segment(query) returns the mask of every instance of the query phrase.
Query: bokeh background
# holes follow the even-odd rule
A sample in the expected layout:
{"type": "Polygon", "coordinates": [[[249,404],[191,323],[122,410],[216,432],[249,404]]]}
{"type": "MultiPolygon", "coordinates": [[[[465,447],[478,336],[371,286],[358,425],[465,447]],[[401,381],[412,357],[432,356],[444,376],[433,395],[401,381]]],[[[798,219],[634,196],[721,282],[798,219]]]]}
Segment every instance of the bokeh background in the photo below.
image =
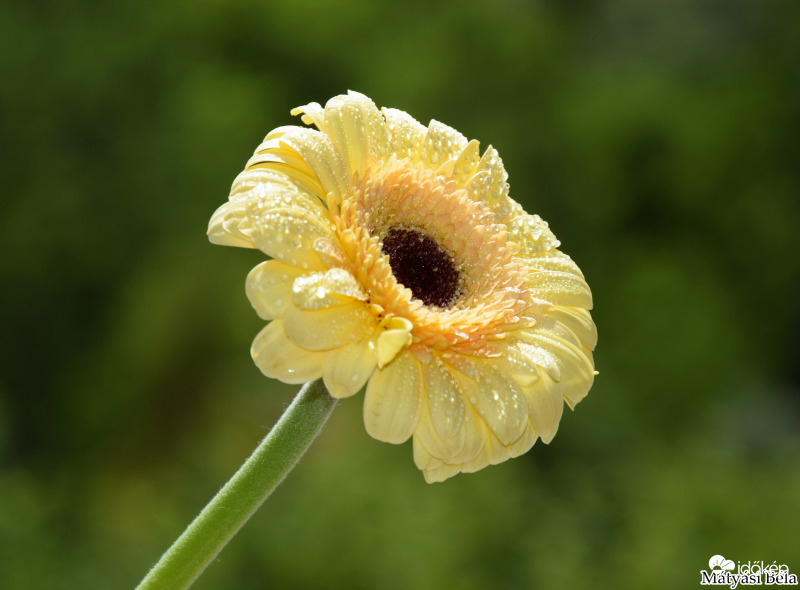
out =
{"type": "Polygon", "coordinates": [[[293,122],[289,109],[353,89],[426,122],[434,117],[499,150],[510,176],[512,196],[546,219],[592,285],[599,333],[596,386],[574,413],[566,412],[557,438],[514,461],[428,486],[413,464],[410,445],[392,446],[373,441],[363,432],[360,395],[342,403],[307,456],[195,586],[199,589],[694,588],[711,555],[787,565],[800,574],[800,370],[798,364],[800,265],[796,236],[800,222],[800,3],[786,1],[513,0],[393,3],[318,1],[12,2],[0,5],[0,278],[0,587],[11,589],[131,588],[268,431],[297,389],[264,379],[249,358],[249,344],[262,325],[244,297],[244,278],[261,254],[208,244],[205,224],[260,139],[272,128],[293,122]]]}

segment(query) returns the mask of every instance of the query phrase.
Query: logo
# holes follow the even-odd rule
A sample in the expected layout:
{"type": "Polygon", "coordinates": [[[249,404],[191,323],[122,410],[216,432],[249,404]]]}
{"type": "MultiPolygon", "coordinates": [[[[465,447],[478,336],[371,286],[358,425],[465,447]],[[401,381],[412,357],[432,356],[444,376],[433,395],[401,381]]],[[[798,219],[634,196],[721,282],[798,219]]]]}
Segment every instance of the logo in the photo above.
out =
{"type": "Polygon", "coordinates": [[[709,570],[701,570],[701,585],[714,585],[727,586],[733,589],[740,585],[798,585],[798,578],[796,574],[790,572],[788,565],[784,564],[779,564],[775,561],[770,564],[762,561],[735,562],[720,555],[714,555],[709,560],[708,564],[709,570]]]}

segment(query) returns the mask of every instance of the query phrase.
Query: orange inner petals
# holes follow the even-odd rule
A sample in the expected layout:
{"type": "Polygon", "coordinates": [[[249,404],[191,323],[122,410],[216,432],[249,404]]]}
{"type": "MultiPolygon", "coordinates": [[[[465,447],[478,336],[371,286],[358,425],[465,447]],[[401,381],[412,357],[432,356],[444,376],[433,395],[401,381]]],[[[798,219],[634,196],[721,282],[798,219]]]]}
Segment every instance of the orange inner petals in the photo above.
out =
{"type": "Polygon", "coordinates": [[[355,179],[355,194],[337,207],[331,202],[331,214],[345,257],[336,263],[353,274],[369,294],[369,301],[380,316],[386,318],[396,316],[408,319],[413,325],[411,351],[424,356],[424,347],[483,356],[497,355],[492,342],[502,338],[507,330],[523,327],[523,313],[531,303],[525,285],[525,271],[513,256],[513,244],[507,243],[505,226],[496,222],[492,211],[467,197],[464,189],[457,189],[455,183],[420,166],[392,158],[380,168],[355,179]],[[392,271],[388,257],[382,251],[383,239],[396,230],[410,230],[431,238],[449,255],[458,274],[458,296],[446,307],[427,306],[413,295],[411,290],[398,282],[392,271]]]}

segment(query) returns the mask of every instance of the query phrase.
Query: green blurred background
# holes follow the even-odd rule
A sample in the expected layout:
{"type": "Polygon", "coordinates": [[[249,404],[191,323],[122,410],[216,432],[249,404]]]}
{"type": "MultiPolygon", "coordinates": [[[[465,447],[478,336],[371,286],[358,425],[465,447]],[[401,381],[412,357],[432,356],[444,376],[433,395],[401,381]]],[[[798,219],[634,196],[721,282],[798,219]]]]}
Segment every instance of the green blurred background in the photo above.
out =
{"type": "Polygon", "coordinates": [[[289,109],[353,89],[425,121],[436,118],[500,150],[515,198],[548,221],[593,288],[599,334],[596,386],[574,413],[566,412],[557,438],[514,461],[428,486],[413,464],[410,445],[391,446],[369,439],[360,420],[361,396],[343,402],[304,460],[197,584],[197,589],[694,588],[710,556],[783,563],[800,574],[800,370],[798,366],[800,271],[796,234],[800,225],[800,4],[795,1],[484,1],[392,3],[317,1],[12,2],[0,6],[0,113],[2,212],[0,230],[2,345],[0,352],[0,588],[131,588],[256,445],[297,391],[262,377],[249,358],[249,344],[262,325],[244,297],[244,276],[262,257],[256,252],[214,247],[205,240],[206,223],[260,139],[273,127],[293,123],[289,109]]]}

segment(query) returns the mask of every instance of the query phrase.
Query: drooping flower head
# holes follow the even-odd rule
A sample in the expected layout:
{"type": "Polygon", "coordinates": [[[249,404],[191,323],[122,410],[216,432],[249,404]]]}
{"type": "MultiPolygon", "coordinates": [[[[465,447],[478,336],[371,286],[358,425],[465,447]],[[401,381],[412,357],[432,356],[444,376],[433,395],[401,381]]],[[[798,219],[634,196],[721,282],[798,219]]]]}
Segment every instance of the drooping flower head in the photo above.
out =
{"type": "Polygon", "coordinates": [[[215,211],[207,231],[213,243],[259,249],[272,258],[255,267],[247,277],[246,292],[259,316],[270,321],[255,339],[250,352],[263,374],[292,384],[322,378],[332,396],[344,399],[366,386],[363,413],[367,433],[384,442],[401,443],[413,436],[414,460],[429,482],[443,480],[459,472],[472,472],[526,452],[539,437],[548,444],[557,430],[565,401],[571,408],[587,394],[594,377],[593,351],[597,333],[590,315],[591,293],[577,264],[558,250],[559,243],[543,219],[526,213],[508,194],[507,176],[497,152],[490,147],[480,154],[478,142],[435,120],[425,127],[401,110],[378,109],[368,97],[353,92],[330,99],[324,108],[315,102],[293,110],[310,127],[284,126],[269,133],[233,184],[228,202],[215,211]]]}

